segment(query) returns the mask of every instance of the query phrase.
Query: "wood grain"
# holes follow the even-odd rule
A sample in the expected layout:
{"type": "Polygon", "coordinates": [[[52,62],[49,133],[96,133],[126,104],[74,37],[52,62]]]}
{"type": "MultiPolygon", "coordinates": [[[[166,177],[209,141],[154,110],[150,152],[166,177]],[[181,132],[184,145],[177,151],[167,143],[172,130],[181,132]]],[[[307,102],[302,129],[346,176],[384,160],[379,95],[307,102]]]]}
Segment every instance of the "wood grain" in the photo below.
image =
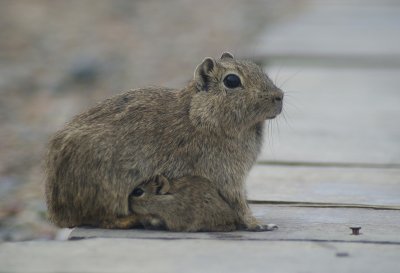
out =
{"type": "Polygon", "coordinates": [[[400,169],[360,168],[347,168],[276,166],[266,166],[260,165],[253,168],[247,180],[248,199],[253,200],[258,200],[327,203],[350,204],[400,206],[400,169]]]}

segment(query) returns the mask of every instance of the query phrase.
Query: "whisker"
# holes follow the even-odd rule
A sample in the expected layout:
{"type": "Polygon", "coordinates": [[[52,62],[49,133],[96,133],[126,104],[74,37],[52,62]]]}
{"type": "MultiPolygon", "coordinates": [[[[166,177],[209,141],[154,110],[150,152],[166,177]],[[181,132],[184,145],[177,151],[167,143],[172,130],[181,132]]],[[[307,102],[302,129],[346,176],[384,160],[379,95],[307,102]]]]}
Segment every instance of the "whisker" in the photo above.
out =
{"type": "Polygon", "coordinates": [[[274,122],[273,120],[269,120],[269,133],[268,137],[269,141],[269,149],[271,156],[271,157],[275,157],[274,142],[274,136],[273,131],[274,133],[273,125],[274,127],[274,122]]]}
{"type": "Polygon", "coordinates": [[[269,151],[272,152],[271,147],[272,149],[271,142],[271,126],[270,121],[268,121],[266,122],[267,128],[266,128],[267,130],[266,131],[267,145],[269,151]]]}
{"type": "Polygon", "coordinates": [[[281,115],[284,120],[286,124],[289,128],[290,130],[294,130],[293,129],[292,125],[287,116],[288,115],[285,109],[284,109],[281,114],[280,117],[281,115]]]}
{"type": "Polygon", "coordinates": [[[278,83],[280,73],[282,69],[282,66],[279,66],[277,73],[276,72],[274,82],[276,86],[280,85],[278,83]]]}
{"type": "Polygon", "coordinates": [[[283,82],[280,86],[280,87],[278,88],[283,89],[284,85],[290,80],[291,80],[301,72],[303,71],[301,70],[299,70],[297,71],[291,75],[285,80],[283,82]]]}
{"type": "Polygon", "coordinates": [[[280,127],[279,126],[278,120],[277,117],[274,121],[275,125],[276,125],[278,137],[282,136],[281,135],[280,127]]]}
{"type": "Polygon", "coordinates": [[[292,107],[298,107],[294,102],[286,99],[284,103],[286,104],[284,105],[289,105],[290,107],[294,106],[292,107]]]}
{"type": "Polygon", "coordinates": [[[294,99],[297,97],[292,95],[294,94],[287,94],[285,91],[285,93],[284,103],[285,107],[282,109],[285,110],[287,105],[290,109],[290,107],[295,109],[296,110],[301,110],[300,106],[299,108],[297,101],[298,101],[297,99],[295,104],[294,101],[294,99]]]}

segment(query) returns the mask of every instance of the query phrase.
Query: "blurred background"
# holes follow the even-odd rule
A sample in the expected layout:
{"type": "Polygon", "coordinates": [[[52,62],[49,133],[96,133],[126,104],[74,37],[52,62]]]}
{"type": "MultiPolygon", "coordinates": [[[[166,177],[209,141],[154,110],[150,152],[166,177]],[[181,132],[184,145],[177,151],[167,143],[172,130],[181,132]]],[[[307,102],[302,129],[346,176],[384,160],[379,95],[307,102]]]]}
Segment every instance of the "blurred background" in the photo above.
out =
{"type": "Polygon", "coordinates": [[[319,161],[326,163],[344,162],[395,165],[399,163],[399,88],[400,24],[399,1],[369,1],[247,0],[192,1],[186,0],[72,0],[68,1],[36,0],[0,0],[0,240],[57,239],[57,229],[47,221],[42,168],[42,161],[49,136],[59,129],[73,116],[99,101],[120,92],[148,85],[182,87],[191,79],[195,67],[206,56],[218,57],[224,51],[230,51],[238,57],[250,58],[265,66],[272,79],[288,93],[287,117],[289,125],[281,120],[274,143],[268,143],[260,159],[268,162],[319,161]],[[366,151],[375,144],[376,152],[371,153],[366,151]],[[315,146],[325,152],[315,155],[315,146]],[[320,137],[316,142],[310,135],[320,137]],[[315,104],[318,99],[326,103],[315,104]],[[365,115],[365,108],[372,110],[365,115]]]}

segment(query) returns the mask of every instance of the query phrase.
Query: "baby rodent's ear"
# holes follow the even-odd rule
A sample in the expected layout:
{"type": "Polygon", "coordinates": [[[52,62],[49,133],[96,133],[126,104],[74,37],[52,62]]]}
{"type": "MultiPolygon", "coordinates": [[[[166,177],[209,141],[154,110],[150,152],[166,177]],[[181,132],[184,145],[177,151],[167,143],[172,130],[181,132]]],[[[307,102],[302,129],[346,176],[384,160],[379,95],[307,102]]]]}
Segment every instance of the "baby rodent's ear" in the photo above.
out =
{"type": "Polygon", "coordinates": [[[163,195],[168,193],[170,189],[170,184],[167,178],[161,175],[160,175],[156,177],[155,182],[157,189],[156,193],[160,195],[163,195]]]}
{"type": "Polygon", "coordinates": [[[232,54],[228,52],[224,52],[221,57],[220,59],[222,60],[225,59],[234,59],[234,58],[233,54],[232,54]]]}
{"type": "Polygon", "coordinates": [[[199,90],[203,90],[207,91],[208,89],[208,84],[210,80],[211,74],[213,70],[216,66],[215,60],[209,57],[204,59],[202,63],[198,65],[195,71],[194,78],[196,82],[199,89],[199,90]]]}

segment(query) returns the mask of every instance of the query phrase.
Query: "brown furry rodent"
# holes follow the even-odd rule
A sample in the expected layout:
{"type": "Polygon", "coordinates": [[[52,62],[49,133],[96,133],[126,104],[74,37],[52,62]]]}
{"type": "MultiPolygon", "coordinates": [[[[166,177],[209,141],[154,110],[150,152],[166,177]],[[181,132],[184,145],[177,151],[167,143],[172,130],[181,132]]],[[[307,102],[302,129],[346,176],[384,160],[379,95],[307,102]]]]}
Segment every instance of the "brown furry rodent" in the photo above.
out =
{"type": "Polygon", "coordinates": [[[209,180],[198,177],[185,177],[171,181],[162,176],[158,176],[153,179],[140,185],[133,190],[129,198],[130,211],[134,214],[147,216],[142,221],[142,225],[146,228],[164,228],[173,231],[228,231],[235,230],[235,216],[228,204],[221,199],[218,195],[218,191],[215,187],[209,180]]]}
{"type": "Polygon", "coordinates": [[[237,214],[241,228],[254,231],[269,230],[268,226],[261,225],[252,215],[247,204],[244,183],[247,174],[257,158],[262,144],[264,121],[277,115],[282,111],[283,92],[273,84],[261,68],[252,62],[236,60],[230,53],[224,53],[220,59],[206,58],[196,69],[194,78],[187,86],[180,90],[161,88],[148,88],[133,90],[106,100],[87,111],[77,116],[51,139],[46,162],[46,196],[50,219],[60,227],[70,227],[88,224],[93,225],[129,215],[129,207],[128,196],[140,183],[160,174],[170,179],[186,176],[198,176],[206,178],[216,184],[222,197],[237,214]]]}
{"type": "Polygon", "coordinates": [[[226,201],[220,196],[219,191],[215,184],[205,178],[189,176],[176,179],[170,181],[163,176],[157,176],[150,180],[142,183],[133,190],[129,198],[129,204],[132,214],[128,216],[116,219],[104,227],[121,228],[128,228],[142,226],[148,229],[165,229],[173,231],[183,231],[187,232],[200,231],[231,231],[237,229],[237,223],[241,221],[226,201]]]}

